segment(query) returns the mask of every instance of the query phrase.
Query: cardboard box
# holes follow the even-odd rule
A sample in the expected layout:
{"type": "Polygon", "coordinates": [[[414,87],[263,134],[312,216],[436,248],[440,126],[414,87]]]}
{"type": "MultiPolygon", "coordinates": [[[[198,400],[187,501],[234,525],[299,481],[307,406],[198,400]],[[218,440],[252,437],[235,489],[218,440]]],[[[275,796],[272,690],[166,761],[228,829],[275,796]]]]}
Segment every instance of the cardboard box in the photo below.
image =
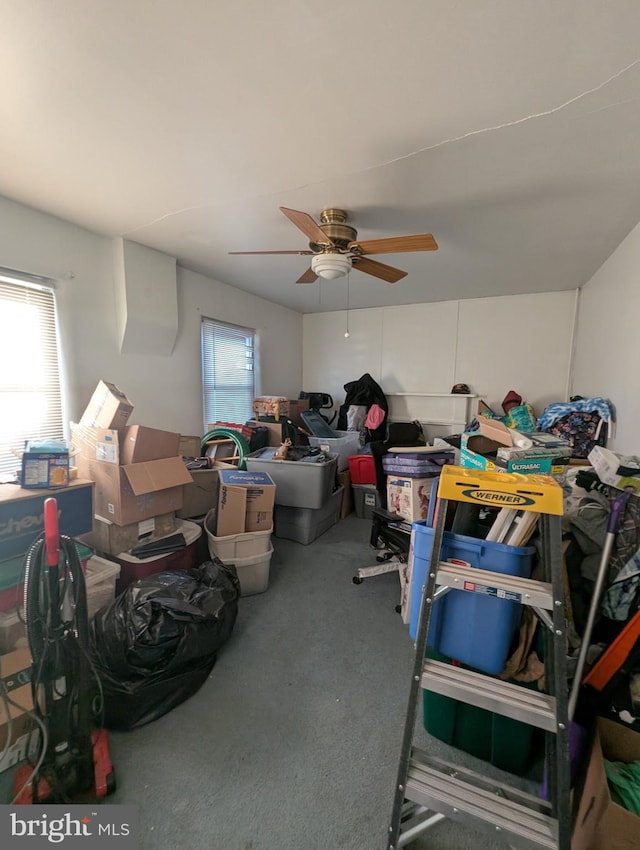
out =
{"type": "Polygon", "coordinates": [[[300,416],[301,413],[309,409],[309,399],[296,399],[294,400],[289,400],[289,418],[296,424],[306,429],[305,425],[300,416]]]}
{"type": "Polygon", "coordinates": [[[94,548],[103,553],[115,555],[128,551],[141,542],[149,542],[173,533],[175,525],[175,512],[168,512],[134,523],[126,525],[118,525],[99,516],[94,516],[93,529],[91,543],[94,548]]]}
{"type": "Polygon", "coordinates": [[[70,483],[68,487],[53,491],[45,489],[39,490],[21,488],[11,484],[0,484],[0,561],[24,555],[31,544],[44,531],[43,514],[45,499],[55,498],[58,508],[60,533],[73,537],[90,532],[92,527],[93,507],[93,481],[79,479],[70,483]]]}
{"type": "Polygon", "coordinates": [[[22,458],[21,479],[21,486],[28,489],[55,488],[68,486],[70,478],[68,453],[33,451],[23,452],[22,458]]]}
{"type": "Polygon", "coordinates": [[[127,424],[133,410],[133,406],[126,396],[115,384],[100,380],[80,420],[80,425],[108,429],[121,429],[127,424]]]}
{"type": "Polygon", "coordinates": [[[191,483],[193,479],[179,456],[124,466],[90,459],[78,454],[77,461],[80,475],[95,482],[94,509],[96,514],[109,520],[118,525],[127,525],[178,510],[182,507],[184,484],[191,483]]]}
{"type": "Polygon", "coordinates": [[[268,445],[270,446],[277,447],[282,444],[282,423],[269,422],[265,422],[254,420],[248,420],[247,425],[256,427],[263,426],[267,428],[269,434],[268,445]]]}
{"type": "Polygon", "coordinates": [[[179,451],[180,439],[180,434],[141,425],[131,425],[125,427],[122,431],[120,439],[120,463],[124,465],[151,461],[164,458],[181,456],[179,451]]]}
{"type": "Polygon", "coordinates": [[[351,487],[351,479],[350,472],[348,470],[337,473],[338,486],[344,487],[342,495],[340,509],[340,519],[343,519],[351,513],[354,508],[353,491],[351,487]]]}
{"type": "Polygon", "coordinates": [[[8,749],[0,763],[0,772],[8,769],[26,757],[27,740],[31,722],[30,717],[26,712],[33,709],[31,690],[31,669],[32,663],[29,651],[24,648],[0,656],[0,674],[11,700],[24,707],[24,711],[9,702],[9,715],[5,702],[0,699],[0,754],[9,742],[8,749]],[[11,737],[8,742],[8,726],[9,716],[12,722],[11,737]]]}
{"type": "Polygon", "coordinates": [[[433,483],[433,478],[407,478],[389,475],[387,479],[387,506],[389,511],[402,517],[408,521],[413,522],[426,519],[431,491],[433,483]]]}
{"type": "Polygon", "coordinates": [[[640,733],[613,721],[598,717],[596,734],[592,745],[572,841],[572,850],[633,850],[639,846],[640,826],[640,817],[612,801],[605,774],[604,759],[627,763],[640,760],[640,733]]]}
{"type": "Polygon", "coordinates": [[[233,470],[219,470],[220,481],[217,517],[217,537],[253,531],[266,531],[273,526],[273,511],[276,487],[270,476],[264,472],[253,472],[233,470]]]}
{"type": "Polygon", "coordinates": [[[121,436],[119,430],[98,428],[91,426],[83,426],[72,422],[71,427],[73,450],[76,461],[80,458],[118,465],[120,461],[120,448],[121,436]]]}
{"type": "Polygon", "coordinates": [[[524,474],[546,474],[558,476],[563,475],[569,462],[571,452],[568,443],[566,456],[550,455],[545,443],[535,445],[536,436],[532,434],[522,434],[506,427],[500,421],[479,417],[479,431],[463,433],[461,437],[460,456],[460,465],[464,467],[490,471],[513,472],[524,474]],[[515,449],[514,456],[507,458],[497,458],[497,452],[502,446],[515,449]]]}
{"type": "Polygon", "coordinates": [[[623,490],[628,487],[632,487],[636,494],[640,494],[640,477],[618,475],[618,467],[625,466],[632,468],[636,467],[640,468],[640,459],[633,456],[623,456],[601,446],[595,446],[588,455],[588,460],[602,482],[618,489],[623,490]]]}
{"type": "Polygon", "coordinates": [[[183,457],[198,457],[202,456],[201,443],[201,438],[197,436],[190,436],[180,435],[179,448],[179,455],[183,457]]]}
{"type": "Polygon", "coordinates": [[[224,469],[237,469],[231,464],[227,464],[217,461],[211,469],[190,470],[193,482],[185,485],[183,491],[183,506],[177,513],[177,517],[186,519],[203,516],[218,505],[219,481],[219,470],[224,469]]]}
{"type": "Polygon", "coordinates": [[[126,465],[151,461],[164,458],[180,456],[180,434],[140,425],[127,426],[119,430],[99,428],[72,423],[71,427],[74,452],[84,458],[108,463],[126,465]]]}

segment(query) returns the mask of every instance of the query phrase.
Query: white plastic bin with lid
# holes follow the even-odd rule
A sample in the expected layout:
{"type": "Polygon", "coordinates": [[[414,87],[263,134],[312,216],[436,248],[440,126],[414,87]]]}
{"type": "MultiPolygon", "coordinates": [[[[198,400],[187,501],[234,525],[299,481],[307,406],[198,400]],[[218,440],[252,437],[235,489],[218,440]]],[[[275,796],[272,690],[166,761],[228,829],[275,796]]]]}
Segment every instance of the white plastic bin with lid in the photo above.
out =
{"type": "Polygon", "coordinates": [[[93,556],[88,559],[85,574],[85,581],[87,601],[87,606],[89,621],[103,607],[107,605],[115,599],[115,591],[117,578],[120,574],[121,568],[119,564],[97,556],[93,556]]]}
{"type": "Polygon", "coordinates": [[[358,431],[336,431],[336,438],[330,438],[309,436],[309,445],[320,448],[324,452],[337,454],[337,470],[342,471],[349,468],[349,464],[348,459],[350,455],[356,455],[360,446],[360,435],[358,431]]]}
{"type": "Polygon", "coordinates": [[[207,534],[209,554],[213,557],[217,557],[224,562],[237,558],[249,558],[268,553],[271,542],[272,527],[265,531],[247,532],[224,536],[215,536],[212,531],[216,526],[216,509],[208,511],[205,520],[204,527],[207,534]]]}
{"type": "Polygon", "coordinates": [[[337,454],[328,454],[326,460],[321,462],[293,461],[268,459],[261,456],[266,450],[259,450],[246,457],[246,466],[249,471],[267,472],[276,485],[275,504],[295,507],[320,508],[325,505],[333,490],[336,476],[337,462],[337,454]]]}

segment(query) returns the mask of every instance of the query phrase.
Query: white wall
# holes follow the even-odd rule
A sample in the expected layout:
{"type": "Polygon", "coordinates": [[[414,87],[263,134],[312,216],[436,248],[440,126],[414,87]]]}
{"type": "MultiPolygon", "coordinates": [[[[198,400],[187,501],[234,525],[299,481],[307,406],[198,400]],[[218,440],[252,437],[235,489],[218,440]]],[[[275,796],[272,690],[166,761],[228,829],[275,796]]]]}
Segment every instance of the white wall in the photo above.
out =
{"type": "Polygon", "coordinates": [[[302,318],[300,314],[190,271],[178,268],[178,333],[173,353],[169,356],[120,353],[115,277],[114,240],[90,232],[64,221],[0,197],[0,266],[55,278],[64,361],[65,415],[68,420],[79,417],[98,380],[102,378],[113,381],[125,391],[135,406],[132,421],[191,434],[200,434],[203,427],[200,352],[200,315],[257,329],[262,367],[260,392],[296,397],[301,387],[302,318]]]}
{"type": "Polygon", "coordinates": [[[638,426],[640,419],[640,395],[638,391],[640,368],[639,326],[640,312],[640,223],[618,247],[581,291],[577,327],[572,394],[607,397],[615,404],[617,415],[615,435],[608,445],[616,451],[625,454],[640,454],[640,438],[638,426]]]}
{"type": "MultiPolygon", "coordinates": [[[[344,339],[347,317],[345,311],[305,315],[303,321],[303,388],[308,391],[325,391],[331,393],[337,403],[344,399],[343,385],[367,371],[380,383],[385,393],[449,393],[454,383],[463,382],[498,411],[502,400],[510,389],[516,389],[538,414],[552,401],[565,400],[568,386],[576,295],[569,291],[358,310],[349,312],[349,339],[344,339]]],[[[464,418],[464,406],[450,399],[416,399],[392,400],[392,418],[411,418],[443,420],[464,418]]]]}

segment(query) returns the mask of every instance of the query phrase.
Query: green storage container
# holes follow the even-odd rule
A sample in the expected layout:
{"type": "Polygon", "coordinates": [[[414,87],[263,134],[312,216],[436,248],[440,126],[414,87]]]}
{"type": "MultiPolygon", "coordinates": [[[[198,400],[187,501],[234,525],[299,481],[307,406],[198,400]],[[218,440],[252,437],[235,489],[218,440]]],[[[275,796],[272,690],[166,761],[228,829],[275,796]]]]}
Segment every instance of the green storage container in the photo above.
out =
{"type": "MultiPolygon", "coordinates": [[[[423,694],[423,719],[425,731],[442,741],[490,763],[503,770],[519,775],[525,774],[529,769],[536,754],[539,737],[535,727],[463,702],[425,690],[423,694]]],[[[427,658],[451,664],[451,659],[439,653],[428,650],[427,658]]],[[[535,687],[535,685],[523,685],[523,687],[535,687]]]]}

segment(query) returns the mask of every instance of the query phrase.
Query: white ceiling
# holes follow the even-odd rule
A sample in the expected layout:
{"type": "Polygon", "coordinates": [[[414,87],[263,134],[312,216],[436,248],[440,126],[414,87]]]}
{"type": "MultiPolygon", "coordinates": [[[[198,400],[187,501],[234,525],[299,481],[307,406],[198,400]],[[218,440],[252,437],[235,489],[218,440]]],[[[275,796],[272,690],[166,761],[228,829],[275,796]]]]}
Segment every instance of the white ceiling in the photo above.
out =
{"type": "Polygon", "coordinates": [[[348,279],[351,308],[575,288],[585,283],[640,219],[640,2],[629,0],[322,0],[0,0],[2,43],[0,193],[107,235],[120,235],[176,256],[181,264],[304,313],[346,307],[347,279],[296,286],[310,258],[297,256],[229,257],[231,250],[304,250],[308,240],[277,210],[282,204],[318,216],[328,205],[346,209],[361,239],[432,232],[441,246],[438,252],[380,256],[380,260],[409,272],[394,286],[354,270],[348,279]]]}

